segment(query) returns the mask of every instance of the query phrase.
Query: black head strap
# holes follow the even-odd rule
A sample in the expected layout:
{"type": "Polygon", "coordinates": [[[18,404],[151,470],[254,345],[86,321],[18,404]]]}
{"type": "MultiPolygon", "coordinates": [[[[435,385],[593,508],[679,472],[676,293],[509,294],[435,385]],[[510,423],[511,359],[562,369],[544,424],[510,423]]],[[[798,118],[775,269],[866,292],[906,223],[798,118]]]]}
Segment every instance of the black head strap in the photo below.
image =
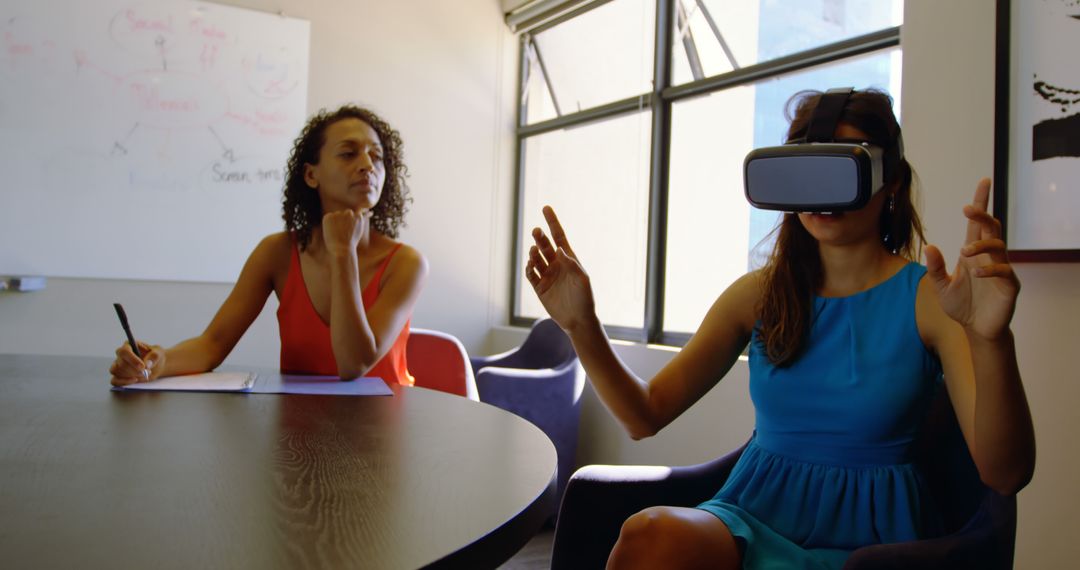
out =
{"type": "Polygon", "coordinates": [[[885,181],[892,181],[899,166],[901,161],[904,157],[904,149],[902,133],[899,129],[892,145],[888,148],[886,148],[882,159],[885,181]]]}
{"type": "MultiPolygon", "coordinates": [[[[789,141],[789,143],[837,142],[834,135],[844,109],[850,97],[855,90],[851,87],[830,89],[821,95],[817,104],[811,114],[805,138],[789,141]]],[[[904,147],[902,134],[899,129],[892,144],[885,148],[882,160],[884,180],[891,181],[901,161],[904,157],[904,147]]]]}
{"type": "Polygon", "coordinates": [[[834,140],[834,134],[846,104],[853,91],[852,87],[830,89],[821,96],[810,118],[805,142],[829,142],[834,140]]]}

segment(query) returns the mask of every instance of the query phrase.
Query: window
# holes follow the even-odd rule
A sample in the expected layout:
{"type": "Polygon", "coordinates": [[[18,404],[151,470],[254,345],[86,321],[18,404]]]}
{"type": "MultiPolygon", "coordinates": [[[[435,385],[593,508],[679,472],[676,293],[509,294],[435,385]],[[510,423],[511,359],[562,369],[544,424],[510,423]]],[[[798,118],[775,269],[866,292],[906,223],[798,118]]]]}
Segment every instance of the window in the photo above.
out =
{"type": "Polygon", "coordinates": [[[529,124],[594,107],[650,91],[652,79],[655,7],[652,0],[620,0],[603,3],[561,24],[523,37],[524,73],[525,122],[529,124]]]}
{"type": "MultiPolygon", "coordinates": [[[[639,329],[644,308],[647,238],[650,126],[648,112],[629,114],[530,137],[524,141],[523,194],[520,202],[522,225],[519,256],[524,259],[533,243],[529,235],[533,227],[547,228],[540,209],[546,204],[554,208],[567,230],[576,254],[588,270],[595,290],[604,292],[605,299],[598,312],[603,323],[639,329]]],[[[519,308],[523,316],[535,318],[547,315],[528,283],[521,293],[519,308]]]]}
{"type": "Polygon", "coordinates": [[[613,338],[681,345],[695,329],[717,296],[741,274],[760,265],[772,245],[767,240],[779,216],[750,208],[742,194],[742,160],[751,148],[784,143],[786,101],[799,90],[847,86],[885,88],[899,103],[900,69],[899,27],[903,0],[599,0],[584,5],[522,34],[521,110],[518,131],[518,196],[512,322],[522,325],[546,314],[522,275],[533,227],[544,225],[539,209],[545,204],[553,205],[593,282],[599,316],[613,338]]]}
{"type": "Polygon", "coordinates": [[[675,0],[676,17],[673,62],[673,84],[678,85],[731,71],[899,25],[902,15],[902,2],[887,0],[737,0],[675,0]]]}

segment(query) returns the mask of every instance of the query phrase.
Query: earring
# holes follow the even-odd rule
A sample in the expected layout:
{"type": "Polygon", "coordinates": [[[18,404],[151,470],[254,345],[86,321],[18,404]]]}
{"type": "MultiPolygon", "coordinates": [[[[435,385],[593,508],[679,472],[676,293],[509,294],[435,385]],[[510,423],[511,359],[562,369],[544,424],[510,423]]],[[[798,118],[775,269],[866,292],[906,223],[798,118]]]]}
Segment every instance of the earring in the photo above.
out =
{"type": "Polygon", "coordinates": [[[883,243],[888,250],[895,254],[896,250],[892,242],[891,227],[893,224],[893,215],[895,211],[895,196],[890,194],[888,198],[887,207],[888,217],[886,218],[887,226],[885,229],[885,234],[883,237],[883,243]]]}

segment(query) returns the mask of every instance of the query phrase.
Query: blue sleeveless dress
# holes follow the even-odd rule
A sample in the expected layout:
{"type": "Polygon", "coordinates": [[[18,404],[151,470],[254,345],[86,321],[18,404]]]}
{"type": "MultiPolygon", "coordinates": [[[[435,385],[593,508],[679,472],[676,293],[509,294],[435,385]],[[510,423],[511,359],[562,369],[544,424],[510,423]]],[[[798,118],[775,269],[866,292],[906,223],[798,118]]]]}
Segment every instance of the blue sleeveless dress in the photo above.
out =
{"type": "Polygon", "coordinates": [[[814,297],[814,315],[808,344],[802,356],[786,369],[772,366],[754,334],[749,353],[750,391],[756,412],[756,431],[728,479],[713,499],[698,506],[720,518],[728,527],[743,551],[743,569],[840,568],[854,549],[865,545],[915,540],[937,532],[936,515],[924,501],[924,486],[908,452],[942,378],[940,362],[923,345],[915,321],[915,302],[918,284],[927,269],[913,261],[886,281],[866,291],[842,298],[814,297]]]}

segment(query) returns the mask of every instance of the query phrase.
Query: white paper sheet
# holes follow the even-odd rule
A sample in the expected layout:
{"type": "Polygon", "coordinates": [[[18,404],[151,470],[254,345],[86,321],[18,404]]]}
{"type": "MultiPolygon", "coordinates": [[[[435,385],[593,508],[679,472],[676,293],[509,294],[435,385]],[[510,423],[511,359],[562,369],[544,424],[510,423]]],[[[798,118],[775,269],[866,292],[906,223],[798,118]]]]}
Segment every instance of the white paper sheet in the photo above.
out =
{"type": "Polygon", "coordinates": [[[124,390],[192,391],[249,391],[253,385],[257,375],[252,372],[209,372],[203,373],[160,378],[149,382],[141,382],[123,387],[124,390]]]}

